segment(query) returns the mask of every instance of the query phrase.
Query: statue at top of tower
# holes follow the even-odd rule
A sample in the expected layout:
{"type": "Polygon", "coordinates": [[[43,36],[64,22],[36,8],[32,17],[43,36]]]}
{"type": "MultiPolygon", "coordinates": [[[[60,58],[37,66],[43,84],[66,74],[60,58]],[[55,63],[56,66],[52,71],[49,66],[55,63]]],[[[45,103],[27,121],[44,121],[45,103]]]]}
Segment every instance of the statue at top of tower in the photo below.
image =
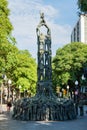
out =
{"type": "Polygon", "coordinates": [[[40,15],[40,22],[36,29],[37,35],[39,35],[43,32],[40,32],[40,28],[43,26],[45,26],[47,30],[47,32],[46,37],[50,37],[51,33],[50,34],[50,30],[47,24],[46,25],[46,21],[44,19],[44,13],[41,12],[40,15]]]}
{"type": "Polygon", "coordinates": [[[45,23],[46,23],[44,19],[44,13],[42,12],[41,11],[40,16],[41,21],[40,22],[44,24],[45,23]]]}

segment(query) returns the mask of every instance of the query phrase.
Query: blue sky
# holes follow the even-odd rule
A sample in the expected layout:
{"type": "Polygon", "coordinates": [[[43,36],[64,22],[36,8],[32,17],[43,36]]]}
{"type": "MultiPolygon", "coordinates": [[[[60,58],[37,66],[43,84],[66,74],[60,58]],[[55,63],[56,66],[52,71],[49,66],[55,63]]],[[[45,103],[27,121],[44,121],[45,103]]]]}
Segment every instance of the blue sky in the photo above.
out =
{"type": "Polygon", "coordinates": [[[40,11],[44,12],[46,21],[51,30],[52,42],[52,53],[53,57],[56,53],[56,50],[59,48],[64,46],[65,44],[70,43],[70,38],[71,32],[76,23],[78,19],[78,14],[77,16],[78,9],[77,4],[77,0],[8,0],[9,4],[9,6],[8,6],[11,12],[10,15],[10,20],[14,28],[13,33],[13,35],[16,39],[18,48],[24,50],[24,49],[28,49],[32,56],[35,58],[37,57],[37,41],[36,32],[36,28],[38,24],[40,19],[40,15],[39,13],[40,11]]]}

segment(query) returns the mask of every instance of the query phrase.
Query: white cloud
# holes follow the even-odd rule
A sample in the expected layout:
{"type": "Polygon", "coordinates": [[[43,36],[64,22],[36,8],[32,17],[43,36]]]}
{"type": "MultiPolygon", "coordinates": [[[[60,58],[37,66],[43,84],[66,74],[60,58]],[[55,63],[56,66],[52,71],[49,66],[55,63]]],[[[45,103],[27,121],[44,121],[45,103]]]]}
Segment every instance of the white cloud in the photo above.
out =
{"type": "Polygon", "coordinates": [[[17,46],[21,49],[28,49],[33,56],[34,57],[36,57],[37,53],[37,43],[36,32],[36,28],[38,24],[40,19],[39,18],[39,11],[43,11],[45,13],[46,17],[45,20],[46,18],[47,23],[51,29],[52,37],[52,45],[53,55],[54,55],[57,48],[69,42],[69,34],[71,30],[71,28],[67,25],[59,25],[56,23],[55,22],[55,17],[56,19],[59,15],[59,12],[55,8],[50,5],[48,5],[44,4],[43,0],[32,0],[34,1],[26,0],[8,0],[9,2],[9,7],[11,11],[10,19],[14,28],[13,34],[15,37],[17,41],[17,46]]]}

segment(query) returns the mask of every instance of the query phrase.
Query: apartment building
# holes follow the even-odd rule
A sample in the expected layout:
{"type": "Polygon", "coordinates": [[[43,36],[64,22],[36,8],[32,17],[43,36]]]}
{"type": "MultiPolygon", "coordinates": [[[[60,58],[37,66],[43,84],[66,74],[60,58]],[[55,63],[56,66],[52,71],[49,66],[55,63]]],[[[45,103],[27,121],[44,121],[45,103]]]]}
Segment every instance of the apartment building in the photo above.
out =
{"type": "Polygon", "coordinates": [[[73,29],[72,33],[71,34],[71,42],[80,42],[87,43],[87,14],[83,14],[85,15],[81,14],[78,21],[77,22],[74,28],[73,29]]]}

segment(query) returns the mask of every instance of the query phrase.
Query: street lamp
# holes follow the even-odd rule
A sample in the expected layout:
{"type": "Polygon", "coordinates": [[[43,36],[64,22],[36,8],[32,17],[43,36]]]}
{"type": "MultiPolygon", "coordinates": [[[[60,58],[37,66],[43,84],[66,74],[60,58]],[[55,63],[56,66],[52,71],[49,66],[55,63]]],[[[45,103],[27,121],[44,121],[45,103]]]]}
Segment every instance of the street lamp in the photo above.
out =
{"type": "Polygon", "coordinates": [[[82,80],[85,80],[85,78],[83,74],[82,76],[82,80]]]}
{"type": "Polygon", "coordinates": [[[78,92],[78,81],[76,79],[75,84],[75,102],[77,102],[77,98],[78,92]]]}
{"type": "Polygon", "coordinates": [[[78,81],[76,79],[75,83],[76,87],[78,85],[78,81]]]}
{"type": "Polygon", "coordinates": [[[75,99],[74,97],[75,101],[76,113],[77,116],[78,114],[78,103],[77,99],[78,93],[78,81],[76,79],[75,84],[75,99]]]}
{"type": "Polygon", "coordinates": [[[67,97],[69,97],[69,85],[67,85],[67,97]]]}
{"type": "Polygon", "coordinates": [[[85,89],[83,83],[84,82],[86,78],[84,77],[84,73],[81,78],[82,80],[81,89],[80,87],[80,92],[84,92],[85,89]]]}
{"type": "Polygon", "coordinates": [[[8,98],[10,98],[10,86],[12,82],[9,78],[8,83],[8,98]]]}

